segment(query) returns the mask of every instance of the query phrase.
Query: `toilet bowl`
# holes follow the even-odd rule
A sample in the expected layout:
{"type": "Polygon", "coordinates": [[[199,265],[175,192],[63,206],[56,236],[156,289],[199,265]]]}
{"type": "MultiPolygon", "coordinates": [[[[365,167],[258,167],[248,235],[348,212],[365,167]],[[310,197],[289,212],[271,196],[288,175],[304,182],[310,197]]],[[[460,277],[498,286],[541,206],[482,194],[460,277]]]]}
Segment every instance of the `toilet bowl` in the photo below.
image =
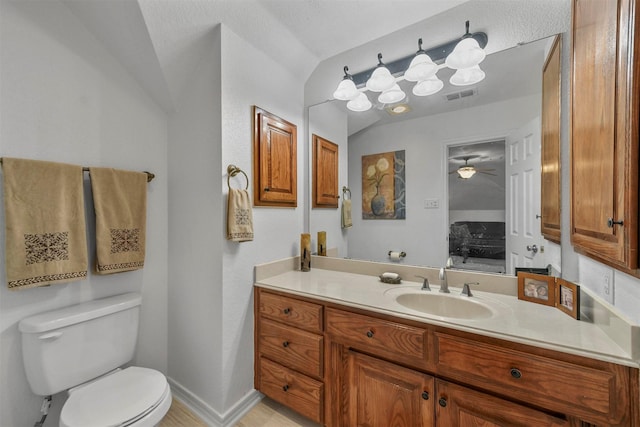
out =
{"type": "Polygon", "coordinates": [[[170,388],[164,376],[160,372],[150,369],[133,366],[107,375],[85,385],[79,386],[69,391],[69,396],[61,412],[59,426],[64,427],[117,426],[144,427],[157,425],[169,409],[172,399],[170,388]]]}
{"type": "Polygon", "coordinates": [[[170,388],[165,376],[159,371],[138,366],[120,367],[129,363],[133,357],[137,340],[141,296],[135,292],[91,301],[28,317],[19,322],[19,329],[22,335],[23,360],[27,379],[32,390],[37,395],[46,396],[67,390],[69,395],[61,411],[59,425],[63,427],[145,427],[157,425],[168,411],[172,400],[170,388]]]}

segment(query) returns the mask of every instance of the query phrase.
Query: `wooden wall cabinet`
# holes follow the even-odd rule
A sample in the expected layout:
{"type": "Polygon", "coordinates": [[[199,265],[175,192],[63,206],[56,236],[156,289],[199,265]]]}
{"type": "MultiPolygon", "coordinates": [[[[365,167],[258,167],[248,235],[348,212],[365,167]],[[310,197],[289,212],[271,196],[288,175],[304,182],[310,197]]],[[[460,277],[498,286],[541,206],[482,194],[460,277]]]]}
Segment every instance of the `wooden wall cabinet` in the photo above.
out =
{"type": "Polygon", "coordinates": [[[297,207],[297,126],[286,121],[254,105],[253,156],[254,206],[270,206],[297,207]]]}
{"type": "Polygon", "coordinates": [[[640,276],[638,269],[638,161],[639,142],[638,123],[640,111],[640,36],[639,0],[573,0],[571,118],[571,240],[577,251],[636,276],[640,276]]]}
{"type": "Polygon", "coordinates": [[[374,426],[420,427],[425,426],[525,426],[613,426],[640,427],[639,369],[614,364],[408,320],[255,287],[256,350],[255,387],[266,395],[315,421],[331,427],[374,426]]]}
{"type": "Polygon", "coordinates": [[[314,134],[313,139],[312,179],[313,195],[313,208],[337,208],[339,196],[338,191],[338,182],[339,146],[319,136],[314,134]]]}
{"type": "Polygon", "coordinates": [[[559,244],[561,243],[561,204],[560,143],[560,117],[561,95],[561,53],[560,36],[556,36],[543,68],[542,95],[542,107],[541,158],[542,162],[541,175],[541,233],[544,238],[559,244]]]}

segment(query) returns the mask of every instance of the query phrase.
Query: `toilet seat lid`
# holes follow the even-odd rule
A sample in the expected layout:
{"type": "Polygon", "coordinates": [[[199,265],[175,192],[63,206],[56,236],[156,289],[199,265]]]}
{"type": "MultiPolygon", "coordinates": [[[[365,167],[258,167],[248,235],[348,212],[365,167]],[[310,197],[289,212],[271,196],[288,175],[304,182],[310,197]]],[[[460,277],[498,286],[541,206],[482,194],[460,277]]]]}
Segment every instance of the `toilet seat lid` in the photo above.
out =
{"type": "Polygon", "coordinates": [[[60,418],[60,427],[92,426],[111,427],[120,426],[138,417],[156,405],[164,396],[167,386],[166,377],[161,373],[152,369],[137,367],[130,367],[82,387],[71,393],[63,407],[60,418]]]}

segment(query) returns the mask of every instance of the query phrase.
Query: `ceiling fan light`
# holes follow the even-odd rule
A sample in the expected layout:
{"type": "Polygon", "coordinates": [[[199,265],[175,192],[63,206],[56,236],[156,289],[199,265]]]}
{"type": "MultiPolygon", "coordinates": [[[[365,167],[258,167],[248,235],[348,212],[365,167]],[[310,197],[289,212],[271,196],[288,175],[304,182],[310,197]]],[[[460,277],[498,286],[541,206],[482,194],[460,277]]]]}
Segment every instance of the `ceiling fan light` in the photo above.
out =
{"type": "Polygon", "coordinates": [[[358,96],[359,92],[353,80],[349,78],[344,78],[339,84],[337,88],[333,94],[334,99],[344,101],[348,101],[353,99],[358,96]]]}
{"type": "Polygon", "coordinates": [[[398,84],[394,84],[391,88],[386,90],[379,95],[378,100],[381,103],[386,104],[390,104],[394,103],[399,102],[404,99],[406,95],[400,88],[398,84]]]}
{"type": "Polygon", "coordinates": [[[349,110],[357,112],[361,112],[369,110],[372,106],[372,105],[368,98],[364,93],[360,92],[355,98],[349,101],[346,105],[349,110]]]}
{"type": "Polygon", "coordinates": [[[414,57],[404,75],[405,80],[415,82],[426,80],[434,76],[438,68],[438,67],[425,52],[418,54],[414,57]]]}
{"type": "Polygon", "coordinates": [[[457,44],[453,51],[449,54],[445,60],[445,65],[450,68],[455,69],[461,69],[470,68],[482,62],[486,56],[486,52],[481,48],[476,40],[471,37],[465,37],[457,44]]]}
{"type": "Polygon", "coordinates": [[[434,94],[440,91],[444,87],[444,83],[440,79],[434,76],[429,79],[422,81],[418,82],[413,88],[412,93],[417,96],[426,96],[434,94]]]}
{"type": "Polygon", "coordinates": [[[470,68],[462,69],[457,70],[450,79],[450,84],[457,86],[463,86],[472,85],[477,83],[481,81],[485,78],[485,74],[478,65],[476,65],[470,68]]]}
{"type": "Polygon", "coordinates": [[[472,177],[476,172],[475,168],[472,166],[465,166],[458,168],[457,172],[460,178],[464,179],[468,179],[472,177]]]}

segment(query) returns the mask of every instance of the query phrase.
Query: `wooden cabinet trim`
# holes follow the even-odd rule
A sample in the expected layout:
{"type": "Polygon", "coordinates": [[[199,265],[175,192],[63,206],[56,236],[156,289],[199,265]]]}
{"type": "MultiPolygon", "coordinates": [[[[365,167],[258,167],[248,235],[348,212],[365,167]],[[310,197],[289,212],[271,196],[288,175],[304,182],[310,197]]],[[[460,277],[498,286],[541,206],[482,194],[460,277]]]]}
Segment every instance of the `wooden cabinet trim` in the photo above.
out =
{"type": "Polygon", "coordinates": [[[261,108],[253,106],[253,166],[254,206],[263,206],[297,207],[297,126],[261,108]]]}

